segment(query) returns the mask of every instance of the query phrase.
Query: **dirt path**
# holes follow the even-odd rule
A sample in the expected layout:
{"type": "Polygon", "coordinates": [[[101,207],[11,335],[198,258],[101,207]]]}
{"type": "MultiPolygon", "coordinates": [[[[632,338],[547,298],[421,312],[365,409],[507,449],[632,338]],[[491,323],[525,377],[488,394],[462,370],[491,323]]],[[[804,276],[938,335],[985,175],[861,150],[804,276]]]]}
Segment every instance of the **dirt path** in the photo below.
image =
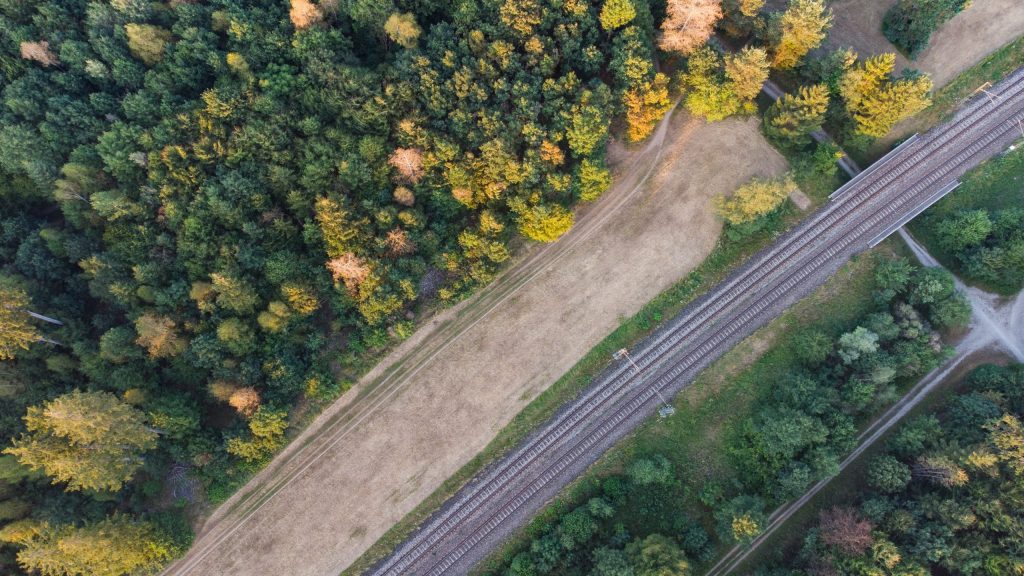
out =
{"type": "MultiPolygon", "coordinates": [[[[1011,300],[1003,301],[976,288],[965,286],[957,279],[957,288],[966,295],[971,302],[973,312],[970,330],[956,345],[954,356],[920,380],[917,384],[859,435],[857,447],[841,462],[837,474],[816,483],[798,499],[781,506],[770,516],[765,530],[747,546],[731,548],[704,576],[726,576],[739,568],[747,559],[797,512],[918,405],[934,390],[952,378],[960,378],[971,368],[982,363],[981,358],[989,359],[993,355],[1004,355],[1019,362],[1024,362],[1024,329],[1024,290],[1011,300]]],[[[899,233],[923,266],[936,267],[941,265],[902,228],[899,233]]]]}
{"type": "Polygon", "coordinates": [[[926,376],[898,403],[894,405],[865,431],[858,439],[860,443],[840,464],[837,474],[816,483],[798,499],[782,506],[773,512],[764,531],[747,546],[733,548],[717,563],[706,572],[703,576],[727,576],[739,570],[747,560],[756,558],[761,546],[795,514],[812,500],[834,479],[840,475],[867,450],[934,390],[952,377],[959,378],[967,371],[962,366],[972,367],[984,363],[980,358],[987,360],[998,353],[988,347],[977,347],[977,342],[971,342],[965,349],[958,348],[957,354],[945,364],[926,376]]]}
{"type": "Polygon", "coordinates": [[[734,120],[708,126],[678,114],[662,124],[649,145],[639,152],[612,151],[619,164],[615,187],[581,215],[577,227],[558,243],[533,250],[492,285],[459,308],[440,315],[360,384],[361,389],[330,408],[265,470],[211,517],[193,549],[166,573],[206,575],[335,575],[484,447],[513,416],[568,369],[622,320],[697,265],[716,243],[720,225],[710,208],[709,197],[730,191],[752,175],[775,175],[785,169],[785,161],[762,139],[755,120],[734,120]]]}
{"type": "Polygon", "coordinates": [[[825,45],[828,49],[851,47],[864,56],[888,52],[897,52],[897,71],[910,67],[929,73],[936,87],[942,87],[960,73],[981,61],[987,55],[1020,36],[1024,30],[1024,3],[1019,0],[982,0],[973,2],[970,7],[939,28],[932,36],[928,48],[913,61],[908,61],[883,35],[881,25],[885,13],[897,0],[834,0],[830,5],[835,16],[833,26],[825,45]]]}

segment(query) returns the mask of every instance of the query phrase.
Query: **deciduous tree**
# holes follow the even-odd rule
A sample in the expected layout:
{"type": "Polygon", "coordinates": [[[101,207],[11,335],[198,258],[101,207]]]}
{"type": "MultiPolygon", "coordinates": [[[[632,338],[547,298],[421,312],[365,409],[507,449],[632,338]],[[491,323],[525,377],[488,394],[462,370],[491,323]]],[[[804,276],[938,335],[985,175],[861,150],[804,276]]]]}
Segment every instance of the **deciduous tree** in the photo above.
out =
{"type": "Polygon", "coordinates": [[[690,566],[683,553],[671,538],[658,534],[651,534],[643,539],[633,541],[627,546],[625,551],[633,567],[633,571],[636,576],[687,576],[690,572],[690,566]]]}
{"type": "Polygon", "coordinates": [[[730,87],[737,97],[744,101],[752,101],[760,92],[769,74],[769,66],[767,53],[764,49],[747,46],[738,52],[727,55],[725,59],[725,76],[730,83],[730,87]]]}
{"type": "Polygon", "coordinates": [[[75,391],[55,398],[41,406],[30,407],[24,419],[27,433],[16,439],[6,453],[15,455],[21,463],[35,470],[42,470],[56,482],[66,482],[69,490],[118,490],[142,464],[142,453],[155,447],[156,434],[146,427],[141,413],[110,393],[75,391]]]}
{"type": "Polygon", "coordinates": [[[27,350],[30,344],[39,340],[41,336],[31,322],[30,316],[26,312],[30,304],[28,294],[20,288],[0,284],[0,360],[13,360],[18,350],[27,350]]]}
{"type": "Polygon", "coordinates": [[[167,44],[172,41],[173,35],[167,30],[151,24],[127,23],[125,29],[129,48],[134,56],[149,66],[154,66],[163,59],[167,44]]]}
{"type": "Polygon", "coordinates": [[[623,96],[623,104],[626,110],[627,130],[627,137],[632,141],[639,141],[649,136],[657,122],[661,119],[671,106],[671,102],[668,92],[668,79],[665,75],[658,73],[651,82],[646,82],[626,92],[623,96]]]}
{"type": "Polygon", "coordinates": [[[418,149],[410,148],[396,148],[388,160],[389,164],[395,168],[401,180],[405,182],[414,184],[422,178],[424,173],[422,152],[418,149]]]}
{"type": "Polygon", "coordinates": [[[718,53],[707,46],[693,52],[687,60],[685,73],[680,76],[680,83],[686,88],[685,105],[690,112],[710,122],[718,121],[737,113],[743,109],[743,102],[734,91],[732,83],[725,80],[722,68],[722,61],[718,53]]]}
{"type": "Polygon", "coordinates": [[[150,355],[155,358],[173,357],[181,353],[187,347],[187,341],[178,334],[176,323],[169,318],[152,314],[145,314],[136,319],[135,326],[137,335],[136,343],[147,349],[150,355]]]}
{"type": "Polygon", "coordinates": [[[408,13],[392,13],[385,22],[384,27],[385,32],[391,40],[406,48],[415,48],[421,33],[421,30],[417,23],[414,14],[408,13]]]}
{"type": "Polygon", "coordinates": [[[883,22],[883,32],[887,38],[902,49],[913,59],[927,46],[931,35],[937,28],[970,5],[971,0],[901,0],[887,10],[883,22]]]}
{"type": "Polygon", "coordinates": [[[716,206],[720,215],[730,224],[735,225],[747,223],[772,212],[778,208],[792,192],[798,189],[791,176],[787,175],[780,178],[770,179],[755,178],[737,189],[729,199],[721,198],[716,199],[716,206]]]}
{"type": "Polygon", "coordinates": [[[22,41],[20,44],[20,54],[23,59],[34,61],[45,67],[55,66],[60,63],[59,58],[51,51],[48,40],[33,41],[22,41]]]}
{"type": "Polygon", "coordinates": [[[603,29],[608,32],[612,31],[626,25],[634,19],[636,15],[636,11],[631,0],[605,0],[600,13],[600,22],[603,29]]]}
{"type": "Polygon", "coordinates": [[[97,576],[123,576],[155,573],[177,552],[172,542],[151,523],[135,520],[125,515],[117,514],[99,522],[77,527],[70,525],[53,526],[45,522],[32,521],[31,525],[25,523],[16,530],[0,531],[0,539],[18,546],[17,560],[22,569],[46,576],[78,576],[87,574],[97,576]]]}
{"type": "Polygon", "coordinates": [[[874,542],[872,534],[873,526],[871,522],[860,517],[855,509],[845,507],[833,507],[819,513],[819,523],[820,537],[826,545],[835,547],[845,554],[853,556],[861,555],[871,547],[874,542]]]}
{"type": "Polygon", "coordinates": [[[785,69],[794,67],[806,54],[818,46],[825,37],[832,20],[832,13],[826,6],[824,0],[790,0],[788,7],[780,16],[773,20],[772,27],[776,40],[773,49],[772,66],[778,68],[785,69]]]}
{"type": "Polygon", "coordinates": [[[266,460],[283,444],[284,432],[287,428],[286,414],[281,411],[262,406],[252,415],[248,423],[249,431],[248,437],[237,437],[229,439],[226,451],[249,462],[260,462],[266,460]]]}
{"type": "Polygon", "coordinates": [[[840,82],[840,91],[845,103],[846,110],[855,123],[857,133],[870,137],[881,137],[888,133],[896,123],[926,108],[931,102],[929,95],[932,85],[930,78],[925,75],[894,80],[891,75],[895,65],[895,54],[887,53],[870,58],[861,64],[855,64],[846,70],[840,82]]]}
{"type": "Polygon", "coordinates": [[[303,30],[314,24],[318,23],[323,19],[323,15],[318,6],[310,0],[290,0],[290,7],[289,16],[296,30],[303,30]]]}
{"type": "Polygon", "coordinates": [[[1015,474],[1020,475],[1024,474],[1024,430],[1018,418],[1010,414],[1006,414],[998,420],[988,425],[990,442],[999,461],[1004,462],[1015,474]]]}
{"type": "Polygon", "coordinates": [[[758,14],[765,4],[765,0],[738,0],[738,6],[739,12],[745,16],[750,17],[756,17],[758,14]]]}
{"type": "Polygon", "coordinates": [[[518,211],[519,227],[519,232],[529,239],[541,242],[552,242],[558,239],[571,228],[574,221],[574,214],[558,205],[539,205],[528,207],[521,205],[518,211]]]}
{"type": "Polygon", "coordinates": [[[661,27],[662,32],[659,41],[659,45],[662,50],[688,55],[706,43],[713,33],[715,25],[722,16],[721,0],[669,0],[667,6],[667,13],[661,27]]]}

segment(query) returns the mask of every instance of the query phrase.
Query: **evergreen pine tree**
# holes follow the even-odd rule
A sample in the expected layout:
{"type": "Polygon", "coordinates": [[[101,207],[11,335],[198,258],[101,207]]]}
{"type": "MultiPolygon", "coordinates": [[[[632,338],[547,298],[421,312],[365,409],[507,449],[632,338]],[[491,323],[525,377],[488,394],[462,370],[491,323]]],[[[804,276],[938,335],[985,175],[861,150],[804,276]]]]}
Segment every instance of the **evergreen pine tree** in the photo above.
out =
{"type": "Polygon", "coordinates": [[[824,84],[800,87],[795,94],[785,94],[774,103],[768,110],[765,117],[765,133],[772,139],[779,142],[798,145],[806,143],[808,135],[821,127],[829,102],[829,92],[824,84]]]}

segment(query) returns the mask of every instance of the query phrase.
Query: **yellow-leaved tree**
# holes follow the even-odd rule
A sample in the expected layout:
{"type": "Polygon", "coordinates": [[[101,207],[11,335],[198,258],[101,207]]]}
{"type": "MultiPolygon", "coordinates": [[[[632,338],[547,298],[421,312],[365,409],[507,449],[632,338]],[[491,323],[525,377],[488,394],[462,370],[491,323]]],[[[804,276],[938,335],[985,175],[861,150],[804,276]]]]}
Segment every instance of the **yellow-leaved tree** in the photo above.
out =
{"type": "Polygon", "coordinates": [[[829,89],[824,83],[811,86],[801,86],[794,94],[785,94],[774,103],[765,114],[765,132],[770,138],[788,144],[802,145],[813,131],[820,129],[827,111],[829,102],[829,89]]]}
{"type": "Polygon", "coordinates": [[[11,286],[0,285],[0,360],[8,360],[13,359],[18,350],[27,350],[30,344],[39,340],[40,336],[38,332],[30,322],[30,317],[26,312],[30,303],[28,295],[24,290],[11,286]]]}
{"type": "Polygon", "coordinates": [[[790,0],[788,8],[771,22],[772,33],[775,37],[774,52],[772,63],[773,67],[784,69],[792,68],[809,52],[818,46],[825,37],[832,20],[832,13],[826,6],[824,0],[790,0]]]}
{"type": "Polygon", "coordinates": [[[769,65],[767,52],[763,49],[748,46],[736,53],[729,54],[725,57],[724,66],[725,76],[729,80],[732,91],[741,101],[752,101],[760,92],[769,74],[769,65]]]}
{"type": "Polygon", "coordinates": [[[390,39],[402,46],[406,48],[414,48],[417,44],[421,31],[412,13],[394,13],[389,16],[384,25],[384,30],[390,39]]]}
{"type": "Polygon", "coordinates": [[[543,205],[527,206],[525,202],[513,200],[509,202],[510,208],[517,213],[520,233],[533,240],[541,242],[554,242],[572,227],[574,220],[574,214],[557,204],[549,205],[543,205]]]}
{"type": "Polygon", "coordinates": [[[42,470],[56,483],[65,482],[69,491],[98,490],[117,491],[143,463],[141,454],[156,446],[156,433],[144,424],[144,414],[110,393],[74,391],[58,397],[42,405],[28,408],[24,421],[28,431],[17,439],[4,452],[16,456],[22,464],[33,470],[42,470]]]}
{"type": "Polygon", "coordinates": [[[657,123],[671,107],[671,102],[668,90],[668,77],[658,72],[650,82],[644,82],[629,90],[623,96],[623,103],[626,112],[627,128],[627,138],[634,142],[642,140],[650,134],[657,123]]]}
{"type": "Polygon", "coordinates": [[[737,189],[732,196],[728,198],[720,197],[716,199],[716,206],[720,215],[730,224],[737,225],[748,223],[753,221],[776,210],[792,192],[797,191],[797,186],[791,175],[787,174],[781,177],[772,179],[755,178],[737,189]]]}
{"type": "Polygon", "coordinates": [[[635,18],[636,12],[631,0],[605,0],[599,16],[601,27],[606,31],[610,32],[627,24],[635,18]]]}
{"type": "Polygon", "coordinates": [[[869,137],[881,137],[888,133],[896,123],[922,110],[931,104],[930,93],[933,87],[930,77],[923,75],[907,77],[896,80],[892,76],[895,64],[895,54],[887,53],[872,57],[860,64],[854,63],[847,68],[840,81],[840,91],[848,113],[855,123],[857,133],[869,137]]]}
{"type": "Polygon", "coordinates": [[[124,26],[129,49],[133,56],[144,62],[147,66],[154,66],[162,60],[167,44],[174,40],[171,32],[155,25],[134,23],[129,23],[124,26]]]}
{"type": "Polygon", "coordinates": [[[262,462],[268,459],[284,442],[284,433],[287,428],[286,412],[272,409],[261,405],[251,416],[248,423],[249,433],[247,437],[237,437],[229,439],[226,448],[228,452],[249,462],[262,462]]]}
{"type": "Polygon", "coordinates": [[[16,559],[23,570],[44,576],[121,576],[155,573],[177,553],[172,542],[152,524],[117,514],[98,522],[78,527],[71,525],[54,526],[46,522],[34,520],[24,520],[7,525],[0,532],[0,541],[19,547],[16,559]]]}

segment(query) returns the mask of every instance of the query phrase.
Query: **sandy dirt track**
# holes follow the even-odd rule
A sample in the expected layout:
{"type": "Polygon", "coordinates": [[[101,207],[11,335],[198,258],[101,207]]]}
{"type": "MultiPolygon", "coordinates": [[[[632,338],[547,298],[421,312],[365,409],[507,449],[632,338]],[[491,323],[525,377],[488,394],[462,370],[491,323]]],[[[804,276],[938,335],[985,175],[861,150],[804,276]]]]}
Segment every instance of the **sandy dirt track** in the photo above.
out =
{"type": "Polygon", "coordinates": [[[352,395],[328,410],[274,462],[213,515],[190,553],[166,572],[173,575],[336,575],[487,444],[515,414],[566,371],[621,321],[698,264],[715,244],[720,226],[708,198],[730,191],[750,177],[775,175],[786,169],[786,163],[761,137],[756,120],[732,120],[709,126],[678,113],[664,123],[645,150],[629,152],[613,146],[617,175],[615,187],[581,215],[575,230],[554,245],[534,249],[486,290],[459,309],[442,314],[384,364],[397,372],[389,375],[384,368],[369,376],[384,379],[361,395],[352,395]]]}
{"type": "Polygon", "coordinates": [[[887,52],[897,52],[897,70],[910,67],[930,74],[936,87],[942,87],[960,73],[981,61],[987,55],[1020,36],[1024,31],[1024,3],[1020,0],[975,0],[970,7],[939,28],[932,36],[928,47],[913,61],[908,61],[883,35],[881,26],[884,14],[897,0],[837,0],[829,3],[834,15],[834,23],[825,46],[829,48],[851,47],[863,56],[887,52]]]}

